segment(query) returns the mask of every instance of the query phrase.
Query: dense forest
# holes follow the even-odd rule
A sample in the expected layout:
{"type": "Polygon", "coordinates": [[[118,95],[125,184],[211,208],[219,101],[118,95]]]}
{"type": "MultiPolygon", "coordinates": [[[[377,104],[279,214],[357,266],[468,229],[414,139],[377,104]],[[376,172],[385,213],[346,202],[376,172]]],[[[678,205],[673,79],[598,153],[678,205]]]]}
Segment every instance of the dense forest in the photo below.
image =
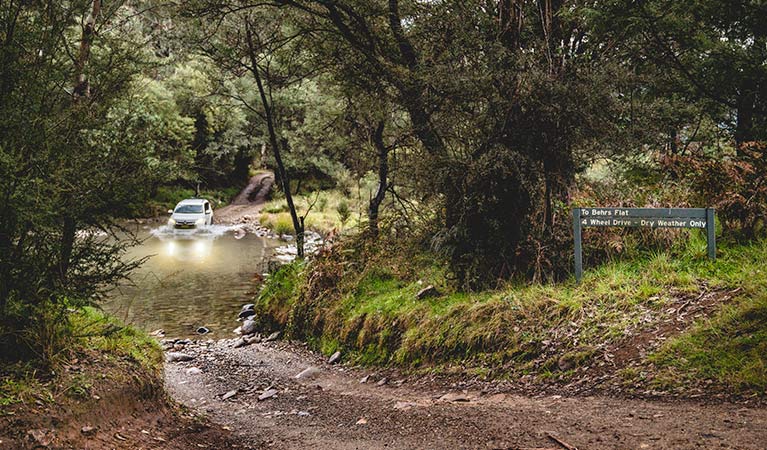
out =
{"type": "MultiPolygon", "coordinates": [[[[52,368],[76,332],[71,311],[97,305],[142,262],[121,257],[137,240],[123,238],[125,219],[155,217],[196,191],[223,207],[259,170],[275,173],[275,188],[261,223],[296,238],[298,260],[272,275],[255,299],[261,328],[281,329],[327,353],[340,349],[357,352],[358,362],[420,364],[486,355],[482,362],[511,374],[568,367],[594,354],[584,330],[562,337],[566,361],[547,353],[545,331],[583,320],[595,327],[662,293],[744,285],[745,303],[725,312],[733,322],[748,324],[749,345],[738,349],[760,360],[735,383],[730,372],[715,379],[763,393],[767,377],[764,367],[765,329],[764,273],[759,268],[767,224],[767,3],[759,0],[385,0],[157,1],[153,0],[0,0],[0,359],[52,368]],[[705,237],[699,230],[599,229],[584,234],[586,264],[596,271],[582,292],[573,284],[573,207],[716,207],[722,266],[705,262],[705,237]],[[589,294],[609,296],[612,288],[623,301],[586,318],[589,294]],[[318,253],[304,255],[304,233],[319,232],[327,241],[318,253]],[[440,305],[412,306],[413,295],[448,299],[440,305]],[[613,263],[630,273],[600,278],[613,263]],[[661,266],[641,266],[665,254],[661,266]],[[461,303],[467,298],[484,300],[480,306],[461,303]]],[[[719,336],[742,336],[719,316],[719,336]]],[[[670,350],[652,362],[660,366],[675,353],[670,350]]],[[[688,344],[706,347],[712,342],[691,340],[688,344]]]]}

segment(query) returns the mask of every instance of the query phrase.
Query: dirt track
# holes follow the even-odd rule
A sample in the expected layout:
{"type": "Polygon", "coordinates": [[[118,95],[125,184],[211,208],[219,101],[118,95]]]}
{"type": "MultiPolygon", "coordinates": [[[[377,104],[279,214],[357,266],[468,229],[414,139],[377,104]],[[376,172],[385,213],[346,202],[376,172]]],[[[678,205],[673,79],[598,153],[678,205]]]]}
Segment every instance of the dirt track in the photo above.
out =
{"type": "Polygon", "coordinates": [[[274,181],[274,174],[270,172],[265,172],[254,176],[250,179],[248,184],[234,199],[231,204],[222,208],[218,209],[214,212],[214,219],[216,223],[223,224],[236,224],[245,222],[258,221],[258,215],[270,192],[274,181]]]}
{"type": "Polygon", "coordinates": [[[167,364],[165,385],[175,399],[196,411],[207,414],[214,422],[229,427],[246,448],[319,449],[415,448],[546,449],[564,448],[549,437],[549,433],[580,449],[691,449],[710,448],[763,449],[767,440],[767,411],[734,404],[707,405],[689,402],[668,402],[597,397],[567,398],[556,396],[527,397],[501,392],[500,385],[479,383],[462,386],[445,384],[424,378],[401,378],[394,374],[381,386],[375,373],[363,384],[360,379],[369,374],[337,365],[330,365],[299,346],[282,343],[255,344],[239,349],[231,348],[232,341],[196,342],[183,350],[197,358],[193,361],[167,364]],[[278,390],[277,396],[260,401],[257,397],[270,388],[278,390]],[[317,368],[315,375],[299,379],[295,376],[308,367],[317,368]],[[225,401],[221,396],[235,390],[236,394],[225,401]],[[199,368],[202,373],[188,373],[191,367],[199,368]]]}

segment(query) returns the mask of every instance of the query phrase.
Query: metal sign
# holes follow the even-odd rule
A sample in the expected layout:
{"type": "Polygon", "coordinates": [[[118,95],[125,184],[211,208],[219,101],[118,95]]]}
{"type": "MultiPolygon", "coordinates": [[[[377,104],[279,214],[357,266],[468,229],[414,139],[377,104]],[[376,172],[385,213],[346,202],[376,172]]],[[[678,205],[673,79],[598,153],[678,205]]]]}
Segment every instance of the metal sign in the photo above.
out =
{"type": "Polygon", "coordinates": [[[714,260],[716,256],[715,225],[715,210],[711,208],[665,208],[661,209],[649,208],[574,208],[573,213],[573,227],[575,247],[575,273],[577,282],[581,282],[583,269],[582,260],[582,227],[638,227],[661,228],[691,228],[706,229],[707,235],[707,247],[709,259],[714,260]]]}

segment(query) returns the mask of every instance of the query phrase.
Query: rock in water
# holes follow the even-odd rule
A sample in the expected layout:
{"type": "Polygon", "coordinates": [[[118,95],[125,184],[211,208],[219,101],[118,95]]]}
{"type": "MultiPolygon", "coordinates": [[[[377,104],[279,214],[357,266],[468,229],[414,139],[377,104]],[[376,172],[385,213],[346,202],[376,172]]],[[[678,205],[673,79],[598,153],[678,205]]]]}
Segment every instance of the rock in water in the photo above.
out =
{"type": "Polygon", "coordinates": [[[168,362],[175,362],[190,361],[195,359],[194,356],[179,352],[167,352],[166,357],[168,362]]]}
{"type": "Polygon", "coordinates": [[[416,299],[420,300],[423,299],[431,297],[435,297],[440,295],[438,290],[432,285],[430,285],[420,290],[416,295],[416,299]]]}
{"type": "Polygon", "coordinates": [[[246,304],[242,306],[241,311],[252,310],[254,310],[255,305],[253,304],[246,304]]]}
{"type": "Polygon", "coordinates": [[[341,353],[340,351],[336,351],[335,353],[331,355],[328,361],[329,364],[333,364],[339,361],[341,357],[341,353]]]}
{"type": "Polygon", "coordinates": [[[245,320],[242,325],[241,324],[240,330],[243,335],[247,335],[254,334],[257,330],[256,324],[254,321],[250,320],[245,320]]]}
{"type": "Polygon", "coordinates": [[[263,340],[263,342],[271,342],[277,340],[280,336],[281,332],[280,331],[276,331],[263,340]]]}
{"type": "Polygon", "coordinates": [[[206,334],[210,332],[210,330],[206,327],[202,326],[204,327],[200,327],[196,330],[198,334],[206,334]]]}

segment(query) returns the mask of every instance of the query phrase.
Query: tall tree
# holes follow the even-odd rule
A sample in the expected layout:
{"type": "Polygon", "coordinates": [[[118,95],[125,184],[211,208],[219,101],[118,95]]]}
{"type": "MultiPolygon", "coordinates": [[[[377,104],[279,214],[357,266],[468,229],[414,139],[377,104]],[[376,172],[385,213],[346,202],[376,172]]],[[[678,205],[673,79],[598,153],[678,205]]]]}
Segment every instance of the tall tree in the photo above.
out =
{"type": "Polygon", "coordinates": [[[763,18],[767,15],[767,4],[761,1],[741,0],[726,2],[711,0],[685,0],[677,1],[655,0],[639,2],[627,0],[619,0],[602,4],[593,10],[600,27],[619,39],[629,61],[640,67],[652,64],[662,71],[673,71],[676,77],[670,87],[677,93],[693,92],[695,97],[709,103],[706,111],[713,121],[726,127],[737,144],[751,141],[767,139],[767,26],[763,18]]]}

